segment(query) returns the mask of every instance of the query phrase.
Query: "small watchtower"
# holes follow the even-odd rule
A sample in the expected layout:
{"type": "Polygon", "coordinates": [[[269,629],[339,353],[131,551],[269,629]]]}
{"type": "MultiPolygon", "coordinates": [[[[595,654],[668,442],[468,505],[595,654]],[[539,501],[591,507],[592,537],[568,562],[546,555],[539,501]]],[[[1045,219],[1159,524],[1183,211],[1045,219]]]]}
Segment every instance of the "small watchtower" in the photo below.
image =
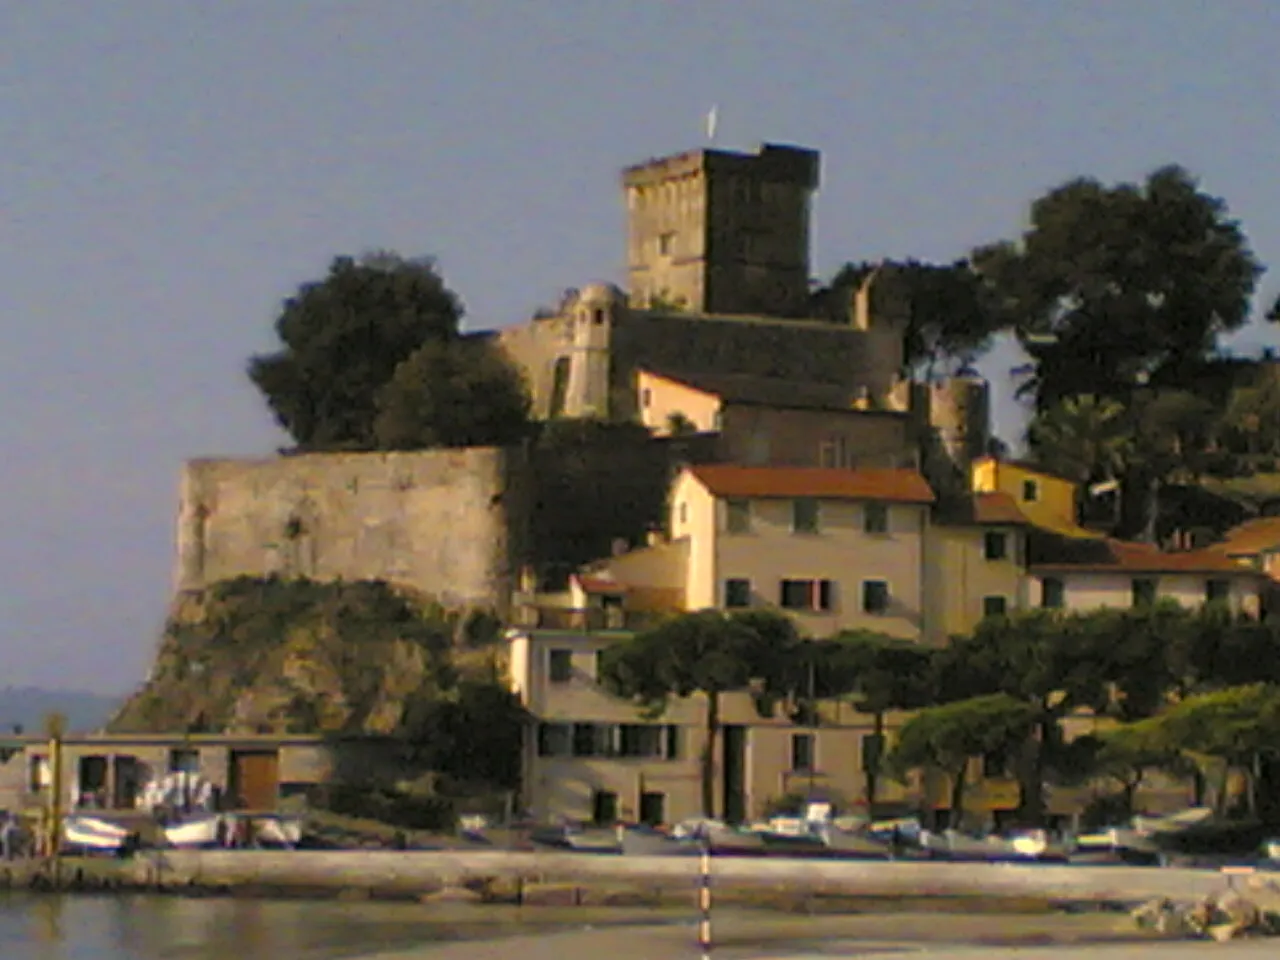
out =
{"type": "Polygon", "coordinates": [[[790,145],[766,144],[753,153],[706,149],[650,160],[626,169],[621,177],[628,211],[628,276],[631,304],[641,309],[666,305],[698,313],[789,317],[806,315],[809,300],[811,199],[819,183],[819,152],[790,145]]]}

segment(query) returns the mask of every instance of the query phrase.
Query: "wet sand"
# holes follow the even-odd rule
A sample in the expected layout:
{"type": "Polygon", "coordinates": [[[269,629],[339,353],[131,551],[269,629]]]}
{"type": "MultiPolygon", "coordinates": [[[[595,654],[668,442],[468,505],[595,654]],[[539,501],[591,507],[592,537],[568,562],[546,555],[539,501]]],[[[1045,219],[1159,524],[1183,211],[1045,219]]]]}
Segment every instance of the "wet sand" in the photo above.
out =
{"type": "MultiPolygon", "coordinates": [[[[1000,946],[1021,947],[1125,943],[1137,945],[1151,940],[1133,929],[1123,914],[984,915],[933,913],[906,913],[842,916],[787,916],[755,911],[717,915],[714,924],[715,960],[759,960],[809,954],[843,956],[904,950],[915,953],[923,947],[971,946],[989,951],[1000,946]]],[[[430,944],[418,948],[370,954],[364,960],[597,960],[660,960],[698,957],[693,922],[685,920],[618,926],[579,926],[573,929],[502,936],[492,939],[430,944]]]]}

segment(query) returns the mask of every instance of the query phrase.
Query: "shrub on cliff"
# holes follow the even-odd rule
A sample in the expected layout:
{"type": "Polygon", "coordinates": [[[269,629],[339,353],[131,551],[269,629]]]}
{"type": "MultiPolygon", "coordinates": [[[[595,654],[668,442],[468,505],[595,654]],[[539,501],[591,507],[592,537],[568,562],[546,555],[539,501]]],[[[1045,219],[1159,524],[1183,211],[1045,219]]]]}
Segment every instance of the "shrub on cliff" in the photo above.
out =
{"type": "MultiPolygon", "coordinates": [[[[150,678],[111,721],[110,729],[121,732],[226,731],[296,733],[379,734],[414,740],[433,701],[457,701],[461,682],[473,671],[453,651],[460,640],[474,646],[480,620],[463,618],[406,595],[379,581],[323,583],[300,579],[242,577],[220,583],[179,603],[167,626],[150,678]]],[[[475,678],[493,683],[492,675],[475,678]]]]}

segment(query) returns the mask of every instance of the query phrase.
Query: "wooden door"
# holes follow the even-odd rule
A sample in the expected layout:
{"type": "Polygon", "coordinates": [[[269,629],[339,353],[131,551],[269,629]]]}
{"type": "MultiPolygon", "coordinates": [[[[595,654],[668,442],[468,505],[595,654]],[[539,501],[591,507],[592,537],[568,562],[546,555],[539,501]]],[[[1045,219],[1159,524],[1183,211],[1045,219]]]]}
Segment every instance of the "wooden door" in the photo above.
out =
{"type": "Polygon", "coordinates": [[[279,781],[279,756],[277,750],[245,750],[231,752],[228,788],[233,804],[238,809],[263,810],[274,810],[277,805],[279,781]]]}

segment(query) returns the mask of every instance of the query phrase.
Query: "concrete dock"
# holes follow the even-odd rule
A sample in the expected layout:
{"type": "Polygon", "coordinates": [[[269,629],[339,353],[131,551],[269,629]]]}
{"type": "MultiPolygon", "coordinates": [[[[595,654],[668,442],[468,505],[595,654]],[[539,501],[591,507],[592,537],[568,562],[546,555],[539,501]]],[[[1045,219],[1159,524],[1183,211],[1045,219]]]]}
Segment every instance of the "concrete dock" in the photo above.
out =
{"type": "MultiPolygon", "coordinates": [[[[151,886],[195,885],[218,887],[257,886],[379,889],[390,891],[429,890],[495,879],[528,882],[576,882],[588,886],[610,883],[693,889],[700,868],[696,857],[654,857],[496,851],[149,851],[130,861],[135,880],[151,886]]],[[[1200,900],[1246,880],[1209,870],[1110,866],[1096,867],[1028,864],[978,864],[726,858],[713,861],[713,886],[723,888],[768,888],[854,896],[962,896],[1036,898],[1065,902],[1136,903],[1162,897],[1178,901],[1200,900]]]]}

